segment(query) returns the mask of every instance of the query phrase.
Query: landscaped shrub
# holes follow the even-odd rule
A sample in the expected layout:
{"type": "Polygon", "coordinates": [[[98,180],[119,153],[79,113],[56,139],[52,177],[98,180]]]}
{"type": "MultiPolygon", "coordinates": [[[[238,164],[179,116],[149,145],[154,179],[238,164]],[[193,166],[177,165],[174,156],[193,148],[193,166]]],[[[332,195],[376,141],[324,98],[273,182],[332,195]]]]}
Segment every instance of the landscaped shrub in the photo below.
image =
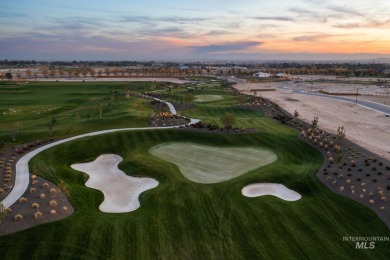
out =
{"type": "Polygon", "coordinates": [[[50,210],[50,214],[55,215],[56,214],[56,210],[52,209],[54,210],[50,210]]]}
{"type": "Polygon", "coordinates": [[[50,206],[55,207],[57,206],[57,204],[56,200],[52,200],[49,202],[50,206]]]}
{"type": "Polygon", "coordinates": [[[39,204],[35,202],[36,203],[32,203],[32,208],[38,209],[39,208],[39,204]]]}
{"type": "Polygon", "coordinates": [[[36,192],[36,188],[30,188],[30,193],[35,193],[36,192]]]}
{"type": "Polygon", "coordinates": [[[43,193],[41,193],[40,196],[41,199],[45,199],[46,197],[47,196],[43,193]]]}
{"type": "Polygon", "coordinates": [[[42,217],[42,213],[39,211],[38,211],[34,213],[34,218],[36,219],[40,219],[42,217]]]}
{"type": "Polygon", "coordinates": [[[23,218],[22,214],[16,214],[14,217],[15,220],[18,221],[22,220],[23,218]]]}
{"type": "Polygon", "coordinates": [[[21,203],[27,202],[27,199],[25,197],[21,197],[19,200],[20,204],[21,203]]]}

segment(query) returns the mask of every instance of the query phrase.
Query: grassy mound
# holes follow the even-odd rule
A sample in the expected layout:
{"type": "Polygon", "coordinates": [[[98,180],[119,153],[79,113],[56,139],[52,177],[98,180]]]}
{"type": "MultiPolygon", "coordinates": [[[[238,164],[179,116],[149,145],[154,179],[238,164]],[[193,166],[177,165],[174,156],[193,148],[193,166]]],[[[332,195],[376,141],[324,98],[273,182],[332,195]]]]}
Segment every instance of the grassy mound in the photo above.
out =
{"type": "Polygon", "coordinates": [[[199,183],[217,183],[232,179],[260,167],[274,162],[277,158],[273,152],[259,148],[237,147],[230,147],[224,148],[213,146],[208,146],[191,143],[166,143],[153,147],[149,152],[153,155],[159,158],[177,165],[184,176],[190,180],[199,183]]]}

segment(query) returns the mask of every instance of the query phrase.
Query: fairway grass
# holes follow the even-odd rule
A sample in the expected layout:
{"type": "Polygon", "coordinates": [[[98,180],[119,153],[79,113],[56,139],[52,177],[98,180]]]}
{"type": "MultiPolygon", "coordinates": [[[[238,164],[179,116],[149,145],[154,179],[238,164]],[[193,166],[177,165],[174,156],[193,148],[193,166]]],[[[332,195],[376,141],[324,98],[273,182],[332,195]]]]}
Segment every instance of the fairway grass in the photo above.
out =
{"type": "Polygon", "coordinates": [[[137,178],[128,176],[118,168],[118,164],[123,160],[120,156],[113,154],[106,154],[100,156],[94,161],[87,163],[74,164],[70,166],[76,170],[86,173],[89,177],[89,178],[85,185],[88,187],[102,191],[104,195],[104,200],[99,208],[102,212],[113,213],[121,213],[134,211],[140,207],[140,203],[138,198],[142,192],[157,187],[158,183],[155,179],[149,178],[137,178]]]}
{"type": "Polygon", "coordinates": [[[256,184],[252,184],[245,186],[242,190],[242,194],[247,197],[255,197],[269,195],[275,196],[281,199],[288,201],[296,201],[300,199],[301,199],[301,195],[298,193],[292,190],[281,184],[269,183],[254,183],[256,184]]]}
{"type": "Polygon", "coordinates": [[[232,179],[258,168],[276,161],[277,157],[273,152],[265,149],[249,147],[226,147],[208,146],[191,143],[184,143],[174,142],[159,145],[152,148],[149,152],[153,155],[163,160],[176,164],[179,168],[182,174],[188,179],[195,182],[204,184],[217,183],[232,179]]]}
{"type": "Polygon", "coordinates": [[[390,249],[386,243],[376,243],[375,250],[356,250],[354,243],[342,241],[343,236],[390,236],[387,226],[370,210],[354,201],[336,195],[321,183],[314,174],[323,161],[320,153],[294,136],[284,126],[280,126],[280,134],[258,133],[241,135],[213,134],[175,129],[119,132],[87,137],[62,144],[44,151],[30,161],[31,171],[57,185],[62,179],[69,187],[70,201],[75,210],[73,215],[61,221],[38,226],[24,231],[0,237],[0,259],[235,259],[337,259],[341,256],[351,259],[388,259],[390,249]],[[153,147],[172,142],[176,143],[183,142],[221,148],[242,147],[261,147],[277,154],[277,162],[256,169],[251,172],[221,183],[204,185],[190,181],[182,175],[176,165],[152,156],[148,151],[153,147]],[[158,186],[140,194],[139,199],[141,207],[129,213],[109,214],[100,211],[99,207],[105,198],[102,192],[85,186],[88,176],[69,167],[75,163],[91,162],[103,154],[116,154],[124,158],[117,167],[129,176],[152,178],[159,182],[158,186]],[[302,199],[293,203],[270,196],[247,198],[241,194],[242,187],[255,183],[280,183],[302,195],[302,199]]]}
{"type": "Polygon", "coordinates": [[[224,99],[224,97],[220,95],[196,95],[195,98],[196,98],[195,101],[198,102],[204,102],[215,101],[224,99]]]}

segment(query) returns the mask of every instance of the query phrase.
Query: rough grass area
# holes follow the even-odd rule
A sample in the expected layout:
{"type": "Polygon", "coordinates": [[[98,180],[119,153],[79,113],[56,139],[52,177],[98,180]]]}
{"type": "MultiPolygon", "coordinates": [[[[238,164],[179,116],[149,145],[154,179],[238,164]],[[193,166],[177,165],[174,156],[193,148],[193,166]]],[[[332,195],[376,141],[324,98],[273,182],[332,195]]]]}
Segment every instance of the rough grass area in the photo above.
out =
{"type": "Polygon", "coordinates": [[[196,95],[195,98],[196,98],[195,101],[200,102],[204,102],[215,101],[224,99],[223,96],[219,95],[196,95]]]}
{"type": "Polygon", "coordinates": [[[165,143],[154,147],[149,150],[151,154],[159,158],[177,165],[184,176],[188,179],[195,182],[207,184],[212,183],[217,183],[232,179],[255,169],[276,161],[277,156],[271,151],[260,148],[246,147],[223,147],[201,145],[192,143],[184,143],[175,142],[171,143],[165,143]]]}

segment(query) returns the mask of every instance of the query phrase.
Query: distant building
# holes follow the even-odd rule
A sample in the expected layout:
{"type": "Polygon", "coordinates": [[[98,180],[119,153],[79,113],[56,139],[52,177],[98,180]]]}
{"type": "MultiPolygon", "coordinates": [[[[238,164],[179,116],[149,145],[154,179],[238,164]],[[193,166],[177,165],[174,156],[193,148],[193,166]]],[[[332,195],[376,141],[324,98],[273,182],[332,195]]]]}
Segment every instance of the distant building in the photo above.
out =
{"type": "Polygon", "coordinates": [[[286,73],[279,73],[275,74],[276,77],[286,79],[290,79],[291,77],[291,75],[286,73]]]}
{"type": "Polygon", "coordinates": [[[259,73],[254,73],[253,75],[254,77],[267,78],[271,76],[271,74],[270,73],[258,72],[259,73]]]}

